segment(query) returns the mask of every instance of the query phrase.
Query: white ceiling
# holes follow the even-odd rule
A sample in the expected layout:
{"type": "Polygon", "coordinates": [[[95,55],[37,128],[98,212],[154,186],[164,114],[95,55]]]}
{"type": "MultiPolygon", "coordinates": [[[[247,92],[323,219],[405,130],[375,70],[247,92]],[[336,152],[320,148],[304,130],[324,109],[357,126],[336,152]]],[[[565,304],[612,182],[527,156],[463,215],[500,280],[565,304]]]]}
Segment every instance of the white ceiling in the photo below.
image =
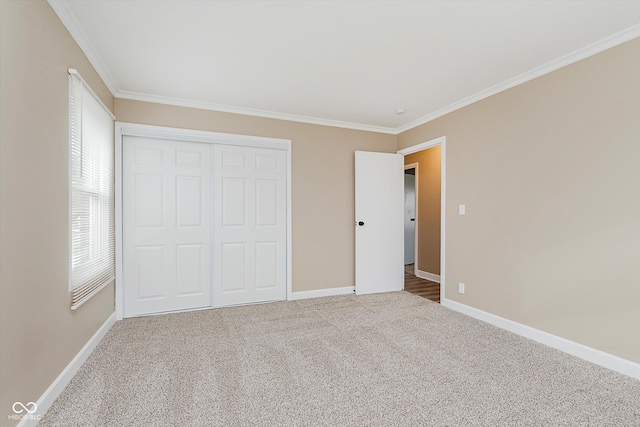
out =
{"type": "Polygon", "coordinates": [[[219,1],[49,1],[116,97],[145,100],[235,112],[396,133],[497,92],[640,35],[640,1],[219,1]],[[398,107],[407,110],[403,115],[393,114],[398,107]]]}

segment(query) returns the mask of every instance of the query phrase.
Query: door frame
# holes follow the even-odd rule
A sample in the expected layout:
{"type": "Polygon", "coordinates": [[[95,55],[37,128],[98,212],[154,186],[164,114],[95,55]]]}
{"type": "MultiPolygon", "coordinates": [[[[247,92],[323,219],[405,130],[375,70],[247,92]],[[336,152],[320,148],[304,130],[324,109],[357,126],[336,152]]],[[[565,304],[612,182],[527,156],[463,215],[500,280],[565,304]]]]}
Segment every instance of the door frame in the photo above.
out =
{"type": "Polygon", "coordinates": [[[292,296],[292,237],[291,164],[291,140],[285,139],[242,135],[149,125],[121,122],[115,122],[115,265],[115,306],[116,320],[123,320],[124,310],[124,302],[123,245],[124,241],[123,228],[123,151],[124,136],[132,136],[194,142],[285,150],[287,154],[286,213],[286,266],[286,300],[290,300],[292,296]]]}
{"type": "Polygon", "coordinates": [[[414,226],[414,276],[417,269],[418,253],[418,228],[419,224],[418,217],[418,209],[419,186],[418,175],[419,163],[412,163],[404,166],[404,171],[411,169],[415,169],[414,182],[414,205],[415,203],[414,212],[415,217],[414,226]]]}
{"type": "MultiPolygon", "coordinates": [[[[411,154],[440,145],[441,147],[441,220],[440,253],[440,301],[445,301],[445,290],[446,286],[445,273],[445,235],[446,229],[445,225],[446,215],[446,136],[442,136],[437,138],[408,147],[397,151],[397,154],[406,155],[411,154]]],[[[418,172],[416,167],[416,200],[417,198],[417,174],[418,172]]],[[[418,246],[416,241],[416,265],[417,263],[417,250],[418,246]]],[[[417,240],[417,230],[418,222],[416,219],[416,238],[417,240]]],[[[416,207],[416,217],[417,219],[417,205],[416,207]]]]}

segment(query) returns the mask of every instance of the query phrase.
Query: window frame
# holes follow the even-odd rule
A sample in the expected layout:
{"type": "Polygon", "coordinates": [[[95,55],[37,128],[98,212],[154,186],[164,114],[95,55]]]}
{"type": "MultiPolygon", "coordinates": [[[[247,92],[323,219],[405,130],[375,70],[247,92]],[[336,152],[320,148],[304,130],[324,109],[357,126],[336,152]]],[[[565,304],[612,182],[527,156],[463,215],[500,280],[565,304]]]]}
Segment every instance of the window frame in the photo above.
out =
{"type": "Polygon", "coordinates": [[[115,273],[115,117],[77,71],[69,68],[69,246],[69,291],[71,295],[71,309],[75,310],[103,288],[114,281],[115,273]],[[91,139],[85,145],[85,139],[88,135],[91,139]],[[88,119],[84,117],[92,112],[88,119]],[[85,97],[93,98],[88,101],[85,97]]]}

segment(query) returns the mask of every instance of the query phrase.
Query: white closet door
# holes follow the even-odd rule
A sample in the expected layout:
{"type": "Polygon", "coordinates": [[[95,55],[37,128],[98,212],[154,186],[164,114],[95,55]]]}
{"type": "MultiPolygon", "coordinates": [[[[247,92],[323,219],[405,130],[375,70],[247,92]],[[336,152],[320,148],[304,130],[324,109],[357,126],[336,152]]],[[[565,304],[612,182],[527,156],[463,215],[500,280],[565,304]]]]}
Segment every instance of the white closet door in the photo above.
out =
{"type": "Polygon", "coordinates": [[[280,150],[220,145],[216,144],[214,150],[214,189],[216,202],[214,209],[214,306],[224,306],[286,299],[286,151],[280,150]]]}
{"type": "Polygon", "coordinates": [[[136,137],[125,137],[123,161],[124,239],[124,316],[128,317],[144,314],[211,306],[211,145],[196,143],[136,137]]]}

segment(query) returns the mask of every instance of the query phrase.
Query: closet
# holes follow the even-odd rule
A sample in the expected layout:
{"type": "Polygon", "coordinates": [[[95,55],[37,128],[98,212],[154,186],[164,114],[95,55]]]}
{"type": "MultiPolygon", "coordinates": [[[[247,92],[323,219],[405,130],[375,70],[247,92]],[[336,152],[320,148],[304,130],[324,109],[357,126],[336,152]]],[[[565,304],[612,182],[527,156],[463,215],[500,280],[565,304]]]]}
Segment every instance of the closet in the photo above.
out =
{"type": "Polygon", "coordinates": [[[224,137],[206,141],[122,134],[121,138],[122,184],[122,249],[121,253],[123,318],[156,313],[282,300],[287,296],[287,186],[288,150],[279,148],[261,147],[259,143],[234,139],[232,144],[225,144],[224,137]]]}

